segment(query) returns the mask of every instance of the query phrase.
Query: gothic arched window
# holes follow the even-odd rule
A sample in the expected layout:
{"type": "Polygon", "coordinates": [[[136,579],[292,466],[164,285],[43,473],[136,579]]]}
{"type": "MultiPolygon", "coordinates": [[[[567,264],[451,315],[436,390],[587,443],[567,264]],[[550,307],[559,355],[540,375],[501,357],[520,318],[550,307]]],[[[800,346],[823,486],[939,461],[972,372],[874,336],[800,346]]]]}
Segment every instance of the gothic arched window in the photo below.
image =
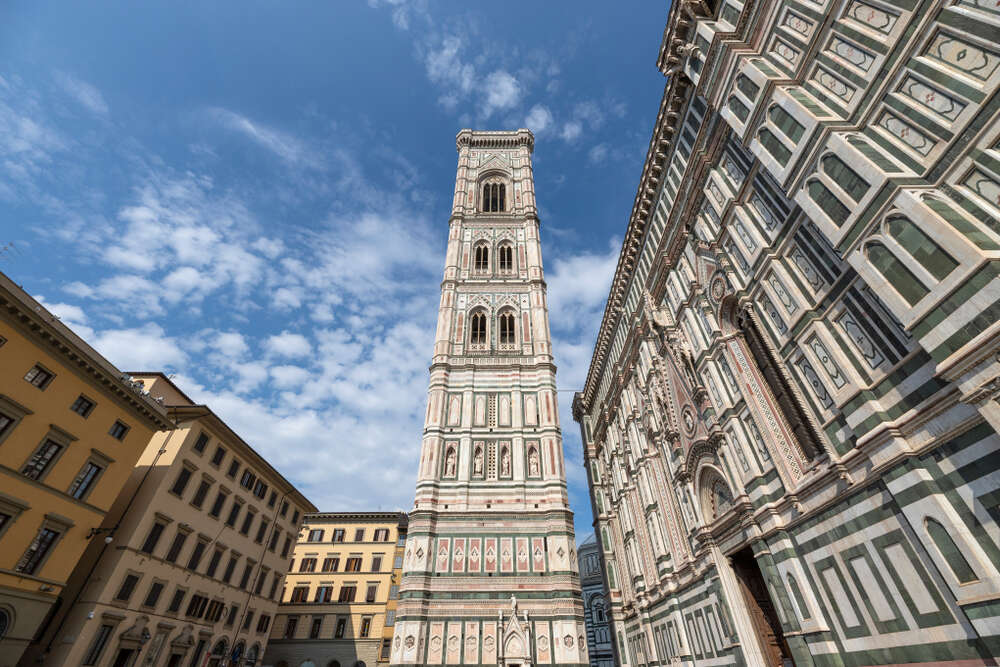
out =
{"type": "Polygon", "coordinates": [[[482,212],[506,212],[506,189],[504,183],[496,182],[488,182],[483,185],[481,208],[482,212]]]}
{"type": "Polygon", "coordinates": [[[473,272],[477,274],[486,274],[489,270],[489,247],[485,244],[479,244],[475,246],[474,253],[474,257],[473,272]]]}
{"type": "Polygon", "coordinates": [[[504,311],[498,317],[498,336],[501,349],[511,349],[516,343],[516,320],[514,314],[509,311],[504,311]]]}
{"type": "Polygon", "coordinates": [[[508,243],[503,243],[497,249],[497,263],[499,273],[507,275],[512,274],[514,265],[513,260],[513,247],[508,243]]]}
{"type": "Polygon", "coordinates": [[[772,353],[749,313],[740,318],[740,328],[751,355],[767,386],[771,391],[786,422],[798,442],[801,451],[808,461],[818,457],[822,451],[821,440],[794,394],[786,373],[781,363],[772,353]]]}
{"type": "Polygon", "coordinates": [[[925,517],[925,526],[928,533],[942,557],[946,562],[960,584],[975,582],[979,579],[945,527],[934,518],[925,517]]]}
{"type": "Polygon", "coordinates": [[[930,291],[905,264],[898,259],[884,244],[878,241],[874,241],[865,245],[865,254],[871,263],[908,304],[914,305],[930,293],[930,291]]]}
{"type": "Polygon", "coordinates": [[[471,315],[469,322],[469,342],[471,346],[478,347],[485,347],[487,344],[487,318],[485,312],[478,310],[471,315]]]}

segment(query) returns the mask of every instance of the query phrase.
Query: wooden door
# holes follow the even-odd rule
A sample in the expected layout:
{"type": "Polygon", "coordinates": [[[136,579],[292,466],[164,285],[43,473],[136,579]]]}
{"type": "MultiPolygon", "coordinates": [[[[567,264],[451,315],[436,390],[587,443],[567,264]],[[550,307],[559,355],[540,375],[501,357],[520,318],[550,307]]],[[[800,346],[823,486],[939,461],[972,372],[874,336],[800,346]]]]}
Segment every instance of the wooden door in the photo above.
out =
{"type": "Polygon", "coordinates": [[[745,549],[731,557],[733,568],[739,582],[742,594],[750,615],[759,644],[763,651],[768,667],[795,666],[783,635],[779,619],[759,567],[750,549],[745,549]]]}

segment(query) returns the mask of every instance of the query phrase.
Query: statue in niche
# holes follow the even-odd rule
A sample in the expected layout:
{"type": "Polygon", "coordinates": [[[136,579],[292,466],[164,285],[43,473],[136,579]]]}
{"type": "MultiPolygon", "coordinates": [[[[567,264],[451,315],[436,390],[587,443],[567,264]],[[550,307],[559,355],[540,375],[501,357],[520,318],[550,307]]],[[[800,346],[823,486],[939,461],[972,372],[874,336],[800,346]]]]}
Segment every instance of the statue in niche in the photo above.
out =
{"type": "Polygon", "coordinates": [[[473,465],[473,469],[474,475],[478,476],[482,476],[483,472],[483,452],[481,448],[477,448],[475,453],[473,465]]]}
{"type": "Polygon", "coordinates": [[[510,458],[509,451],[506,447],[502,449],[501,456],[501,476],[506,477],[510,476],[510,458]]]}
{"type": "Polygon", "coordinates": [[[539,463],[537,450],[533,447],[529,451],[528,463],[529,465],[529,475],[533,477],[539,476],[539,463]]]}
{"type": "Polygon", "coordinates": [[[454,449],[450,448],[447,455],[445,471],[446,476],[451,477],[455,476],[456,466],[456,454],[454,449]]]}

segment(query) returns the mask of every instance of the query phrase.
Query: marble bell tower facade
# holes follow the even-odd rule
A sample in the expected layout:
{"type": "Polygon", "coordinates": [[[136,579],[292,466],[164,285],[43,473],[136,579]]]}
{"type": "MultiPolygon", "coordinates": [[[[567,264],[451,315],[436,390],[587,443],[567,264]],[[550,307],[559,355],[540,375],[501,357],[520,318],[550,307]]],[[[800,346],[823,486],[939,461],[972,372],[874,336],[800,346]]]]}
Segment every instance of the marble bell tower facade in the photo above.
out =
{"type": "Polygon", "coordinates": [[[529,130],[497,132],[463,130],[456,136],[459,159],[440,303],[414,508],[411,513],[391,659],[392,665],[588,665],[588,659],[572,515],[569,508],[546,299],[531,160],[534,138],[529,130]]]}

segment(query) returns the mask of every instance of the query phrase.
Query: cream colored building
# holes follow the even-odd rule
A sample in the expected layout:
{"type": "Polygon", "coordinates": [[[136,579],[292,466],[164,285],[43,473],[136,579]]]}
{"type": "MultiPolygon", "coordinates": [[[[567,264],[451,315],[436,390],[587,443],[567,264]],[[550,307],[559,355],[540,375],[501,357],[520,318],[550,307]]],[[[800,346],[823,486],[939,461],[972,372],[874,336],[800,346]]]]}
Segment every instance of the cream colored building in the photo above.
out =
{"type": "Polygon", "coordinates": [[[99,556],[93,568],[78,568],[68,584],[62,609],[39,642],[29,648],[20,664],[111,666],[115,667],[255,665],[264,654],[289,556],[304,514],[316,508],[207,406],[195,404],[165,376],[155,373],[136,373],[132,375],[153,396],[162,397],[177,428],[154,434],[110,514],[109,544],[98,539],[99,556]]]}
{"type": "Polygon", "coordinates": [[[65,584],[98,530],[154,432],[172,428],[165,409],[7,277],[0,273],[0,667],[14,665],[64,591],[65,584]]]}
{"type": "Polygon", "coordinates": [[[309,663],[322,667],[368,667],[389,661],[408,520],[406,513],[392,512],[313,513],[306,517],[296,546],[264,663],[278,667],[297,667],[309,663]]]}

